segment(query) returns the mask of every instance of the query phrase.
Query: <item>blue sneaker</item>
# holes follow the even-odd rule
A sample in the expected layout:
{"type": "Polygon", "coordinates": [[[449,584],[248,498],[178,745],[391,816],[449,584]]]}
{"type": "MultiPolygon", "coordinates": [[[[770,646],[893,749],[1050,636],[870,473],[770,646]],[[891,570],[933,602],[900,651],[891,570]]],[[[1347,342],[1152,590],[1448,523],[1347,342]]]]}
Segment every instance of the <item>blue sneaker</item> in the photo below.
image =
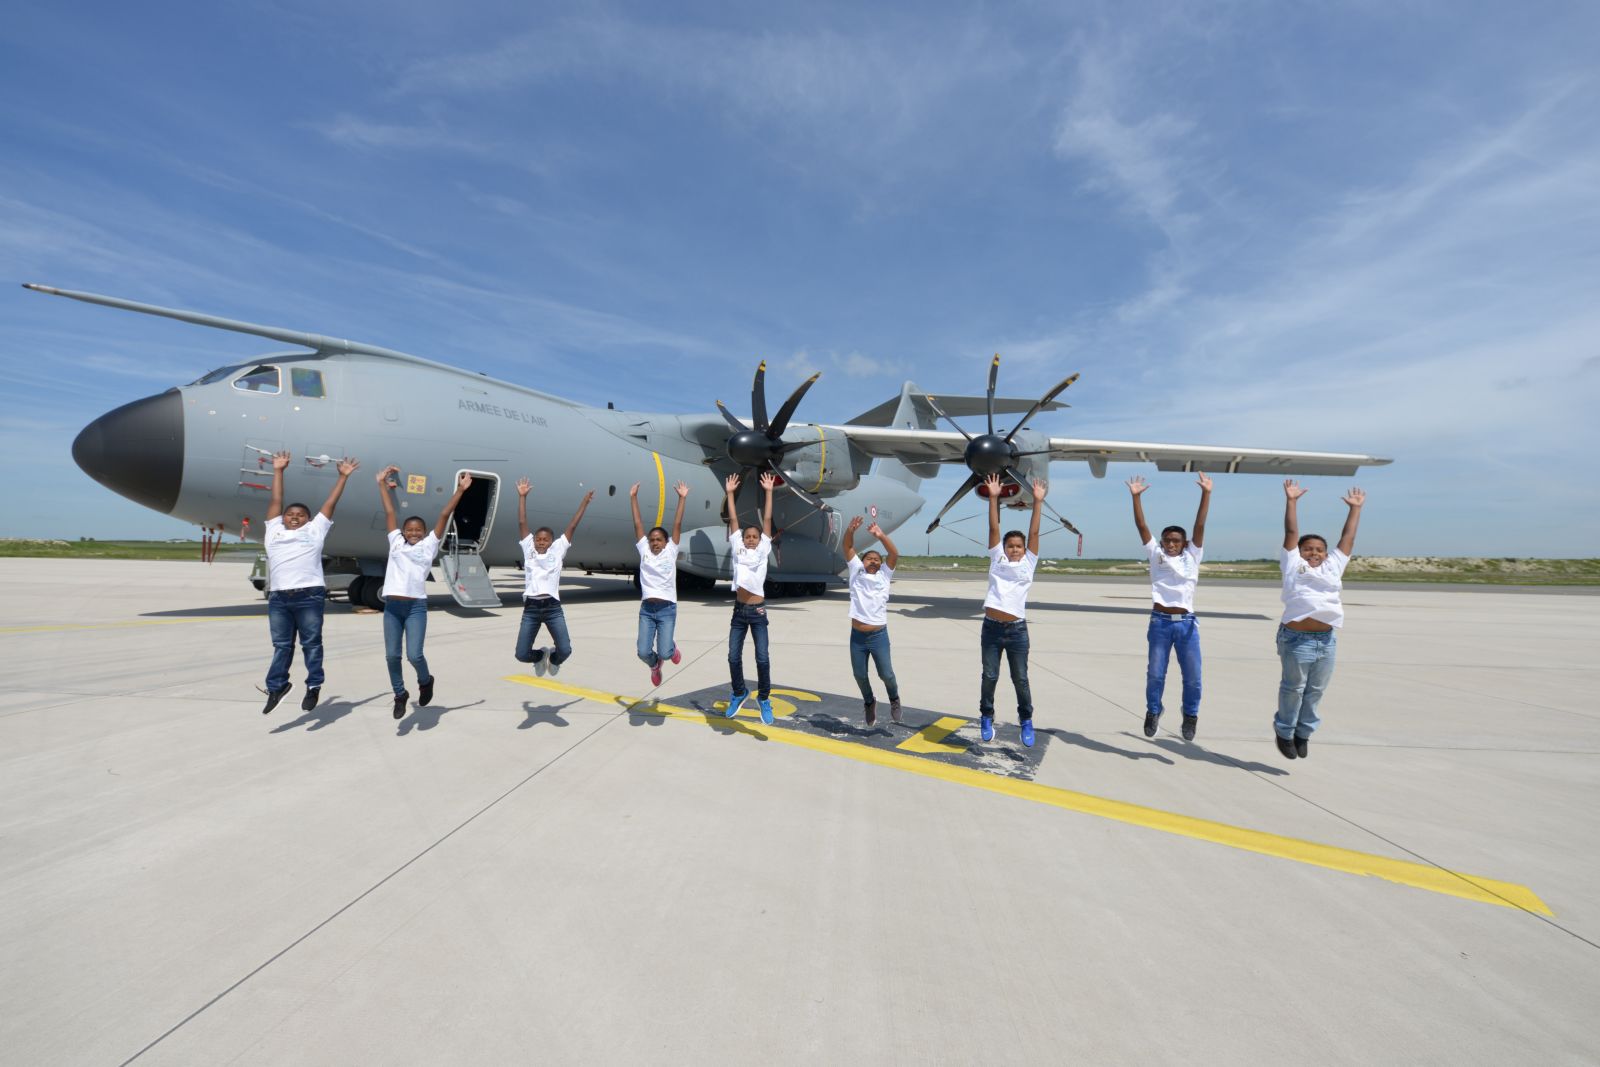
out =
{"type": "Polygon", "coordinates": [[[992,741],[995,735],[994,722],[994,715],[980,715],[980,731],[981,739],[986,742],[992,741]]]}
{"type": "Polygon", "coordinates": [[[744,702],[748,697],[748,693],[733,692],[730,695],[725,712],[725,717],[731,718],[736,716],[739,711],[742,707],[744,702]]]}
{"type": "Polygon", "coordinates": [[[770,699],[758,699],[761,719],[764,724],[771,725],[774,723],[774,715],[770,699]]]}
{"type": "Polygon", "coordinates": [[[1035,730],[1031,719],[1021,721],[1020,727],[1021,739],[1025,747],[1033,747],[1035,740],[1035,730]]]}

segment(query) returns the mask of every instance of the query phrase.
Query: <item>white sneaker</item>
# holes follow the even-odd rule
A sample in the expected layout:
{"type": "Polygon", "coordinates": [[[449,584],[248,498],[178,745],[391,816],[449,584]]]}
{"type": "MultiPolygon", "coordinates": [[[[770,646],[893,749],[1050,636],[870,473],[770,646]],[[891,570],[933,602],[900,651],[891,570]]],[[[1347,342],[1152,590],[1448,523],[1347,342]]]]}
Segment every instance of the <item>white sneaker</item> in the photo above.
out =
{"type": "Polygon", "coordinates": [[[552,647],[546,654],[545,661],[548,665],[548,674],[553,677],[559,674],[561,663],[556,662],[552,659],[555,650],[552,647]]]}
{"type": "Polygon", "coordinates": [[[534,674],[539,677],[544,677],[548,669],[548,653],[541,649],[536,651],[537,657],[533,663],[534,674]]]}

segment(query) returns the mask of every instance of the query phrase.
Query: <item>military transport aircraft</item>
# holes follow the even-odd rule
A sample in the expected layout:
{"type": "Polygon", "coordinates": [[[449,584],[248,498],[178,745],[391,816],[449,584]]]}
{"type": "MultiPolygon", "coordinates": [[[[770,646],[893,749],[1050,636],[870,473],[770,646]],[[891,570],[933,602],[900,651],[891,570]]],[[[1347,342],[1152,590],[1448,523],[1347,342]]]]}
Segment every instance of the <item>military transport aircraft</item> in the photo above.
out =
{"type": "MultiPolygon", "coordinates": [[[[1366,455],[1089,440],[1045,436],[1026,425],[1036,413],[1062,407],[1057,398],[1078,376],[1065,379],[1036,401],[995,396],[999,357],[993,357],[985,396],[928,394],[907,381],[898,395],[840,425],[790,421],[816,375],[801,384],[769,418],[762,363],[755,375],[748,423],[717,402],[719,414],[684,415],[599,409],[388,348],[28,283],[35,291],[274,340],[297,348],[217,368],[189,384],[121,406],[90,423],[73,442],[73,458],[94,480],[140,504],[209,529],[260,539],[269,495],[272,453],[287,448],[295,458],[287,482],[291,499],[322,500],[339,456],[361,457],[370,468],[399,464],[400,505],[431,520],[463,471],[474,483],[457,510],[439,560],[452,596],[465,607],[499,606],[486,568],[522,562],[509,487],[524,474],[531,479],[530,523],[562,528],[587,490],[596,493],[568,559],[568,566],[596,573],[635,574],[637,559],[627,490],[637,481],[646,520],[662,523],[675,481],[690,485],[679,566],[686,590],[730,576],[722,478],[742,470],[741,515],[754,516],[756,471],[777,472],[783,487],[775,501],[775,546],[768,591],[817,593],[845,567],[839,543],[849,517],[868,514],[890,533],[924,508],[917,487],[946,463],[965,462],[970,476],[934,517],[929,529],[988,473],[1001,472],[1011,506],[1031,506],[1029,479],[1047,477],[1050,460],[1080,460],[1101,478],[1111,462],[1153,463],[1162,471],[1336,475],[1391,461],[1366,455]],[[986,431],[972,436],[952,420],[985,415],[986,431]],[[1023,413],[1008,433],[996,430],[994,416],[1023,413]]],[[[385,522],[375,488],[358,489],[345,494],[326,544],[329,575],[351,574],[350,600],[377,606],[386,561],[385,522]]]]}

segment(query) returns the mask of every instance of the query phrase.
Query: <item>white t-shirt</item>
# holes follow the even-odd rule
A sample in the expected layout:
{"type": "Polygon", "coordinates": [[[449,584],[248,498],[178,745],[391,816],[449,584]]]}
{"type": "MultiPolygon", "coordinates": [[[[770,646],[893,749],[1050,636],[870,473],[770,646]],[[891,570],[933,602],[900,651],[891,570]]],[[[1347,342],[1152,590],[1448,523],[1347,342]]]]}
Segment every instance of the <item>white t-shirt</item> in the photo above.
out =
{"type": "Polygon", "coordinates": [[[332,524],[319,510],[310,520],[294,530],[286,529],[281,516],[266,520],[263,544],[268,562],[270,591],[325,586],[322,564],[323,545],[332,524]]]}
{"type": "Polygon", "coordinates": [[[1144,545],[1149,557],[1152,597],[1155,603],[1168,607],[1180,607],[1192,612],[1194,595],[1199,575],[1199,567],[1203,553],[1202,547],[1189,542],[1178,556],[1168,556],[1156,539],[1152,539],[1144,545]]]}
{"type": "Polygon", "coordinates": [[[382,595],[386,598],[392,596],[416,599],[426,598],[425,584],[439,548],[439,540],[431,530],[416,545],[407,544],[400,529],[388,532],[389,555],[382,595]]]}
{"type": "Polygon", "coordinates": [[[875,574],[868,573],[860,557],[856,556],[848,561],[850,605],[850,618],[871,626],[887,626],[886,607],[889,597],[893,571],[885,562],[875,574]]]}
{"type": "Polygon", "coordinates": [[[1336,549],[1331,549],[1321,566],[1313,568],[1300,555],[1297,549],[1283,549],[1281,554],[1282,586],[1281,598],[1285,606],[1281,622],[1288,623],[1309,618],[1327,623],[1336,628],[1341,627],[1344,618],[1341,598],[1342,576],[1350,558],[1336,549]]]}
{"type": "Polygon", "coordinates": [[[640,557],[639,573],[640,577],[641,599],[658,599],[676,602],[676,566],[680,547],[669,538],[659,554],[651,553],[648,536],[636,542],[640,557]]]}
{"type": "Polygon", "coordinates": [[[768,563],[771,552],[771,540],[765,533],[761,534],[758,545],[754,548],[745,548],[742,531],[730,533],[729,542],[733,565],[733,583],[735,590],[742,589],[759,596],[765,597],[765,581],[768,563]]]}
{"type": "Polygon", "coordinates": [[[1025,550],[1023,558],[1014,564],[1006,557],[1002,542],[989,550],[990,565],[988,577],[988,590],[984,603],[985,608],[993,608],[1019,619],[1025,618],[1026,598],[1032,583],[1038,558],[1034,552],[1025,550]]]}
{"type": "Polygon", "coordinates": [[[544,553],[540,554],[535,550],[534,535],[530,534],[519,542],[524,554],[525,598],[548,596],[559,600],[559,586],[560,574],[570,543],[564,534],[558,535],[544,553]]]}

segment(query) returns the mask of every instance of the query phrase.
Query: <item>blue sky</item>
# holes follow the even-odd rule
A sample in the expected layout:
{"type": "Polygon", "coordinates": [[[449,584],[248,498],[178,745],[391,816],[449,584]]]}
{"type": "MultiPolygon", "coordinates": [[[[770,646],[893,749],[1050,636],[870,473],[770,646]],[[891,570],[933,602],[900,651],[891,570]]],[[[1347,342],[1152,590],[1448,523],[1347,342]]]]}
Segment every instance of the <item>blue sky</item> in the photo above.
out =
{"type": "MultiPolygon", "coordinates": [[[[1600,30],[1596,5],[1194,3],[1067,5],[669,5],[445,5],[292,1],[273,4],[33,7],[0,38],[0,327],[2,536],[170,536],[189,529],[102,490],[70,462],[70,439],[95,415],[274,345],[23,292],[27,280],[358,339],[469,367],[597,405],[699,413],[720,397],[741,411],[755,361],[766,357],[775,394],[823,370],[800,416],[837,423],[895,393],[906,377],[939,392],[980,392],[990,352],[1002,353],[1002,390],[1032,395],[1074,370],[1073,408],[1034,423],[1054,435],[1368,452],[1398,461],[1358,479],[1371,495],[1359,548],[1373,554],[1594,555],[1600,484],[1579,450],[1600,395],[1600,98],[1591,50],[1600,30]]],[[[1150,477],[1152,522],[1192,518],[1192,478],[1125,466],[1099,482],[1075,464],[1055,465],[1053,501],[1085,530],[1088,556],[1133,552],[1124,477],[1150,477]]],[[[1207,545],[1215,557],[1270,555],[1278,536],[1282,491],[1267,477],[1220,478],[1207,545]]],[[[1344,481],[1313,479],[1303,524],[1336,530],[1344,481]]],[[[935,509],[964,470],[923,486],[935,509]]],[[[934,551],[973,548],[954,532],[933,538],[934,551]]],[[[1046,555],[1076,548],[1055,534],[1046,555]]]]}

